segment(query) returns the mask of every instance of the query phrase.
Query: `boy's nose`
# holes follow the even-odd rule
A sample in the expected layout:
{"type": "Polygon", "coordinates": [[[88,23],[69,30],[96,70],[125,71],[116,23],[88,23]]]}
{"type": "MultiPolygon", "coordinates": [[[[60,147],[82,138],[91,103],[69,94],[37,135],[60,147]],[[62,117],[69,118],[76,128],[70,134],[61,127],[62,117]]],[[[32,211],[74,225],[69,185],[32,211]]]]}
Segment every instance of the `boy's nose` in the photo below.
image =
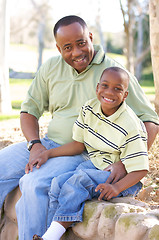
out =
{"type": "Polygon", "coordinates": [[[109,88],[105,90],[105,93],[109,95],[114,95],[113,89],[109,88]]]}

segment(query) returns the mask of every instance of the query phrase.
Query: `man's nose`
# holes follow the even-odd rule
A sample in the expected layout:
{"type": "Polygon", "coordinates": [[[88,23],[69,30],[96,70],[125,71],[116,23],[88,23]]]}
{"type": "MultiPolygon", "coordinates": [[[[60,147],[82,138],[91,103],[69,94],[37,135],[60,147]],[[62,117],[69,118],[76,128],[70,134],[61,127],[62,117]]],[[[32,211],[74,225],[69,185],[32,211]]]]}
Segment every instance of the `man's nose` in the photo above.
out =
{"type": "Polygon", "coordinates": [[[81,49],[80,48],[76,46],[76,47],[73,48],[72,53],[73,58],[74,57],[78,57],[81,53],[81,49]]]}

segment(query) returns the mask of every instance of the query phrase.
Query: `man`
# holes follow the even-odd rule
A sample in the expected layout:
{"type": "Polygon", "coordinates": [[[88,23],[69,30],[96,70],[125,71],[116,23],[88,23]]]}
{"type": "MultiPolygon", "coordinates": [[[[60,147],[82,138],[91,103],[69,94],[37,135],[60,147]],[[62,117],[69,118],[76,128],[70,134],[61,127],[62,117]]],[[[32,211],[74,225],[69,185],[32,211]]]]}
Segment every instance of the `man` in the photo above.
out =
{"type": "MultiPolygon", "coordinates": [[[[79,111],[84,102],[96,96],[95,87],[101,74],[106,67],[115,66],[121,66],[113,60],[107,57],[100,46],[93,46],[93,38],[91,33],[89,32],[85,23],[82,19],[76,16],[67,16],[57,22],[54,28],[54,34],[58,49],[61,55],[51,58],[41,67],[34,80],[28,92],[26,99],[22,105],[21,120],[21,128],[28,142],[28,150],[26,143],[15,144],[4,149],[0,153],[0,176],[1,206],[7,194],[19,184],[22,195],[16,206],[19,232],[19,240],[30,240],[35,232],[40,236],[46,231],[47,225],[50,221],[47,217],[49,201],[48,196],[52,179],[56,176],[75,169],[79,164],[85,160],[84,155],[80,155],[68,157],[51,158],[38,169],[38,167],[33,169],[33,164],[40,154],[48,149],[53,148],[66,143],[72,141],[72,126],[78,115],[79,111]],[[38,120],[45,110],[49,110],[52,114],[52,119],[48,127],[48,133],[46,137],[40,141],[38,120]]],[[[136,80],[133,76],[130,76],[129,93],[127,100],[128,105],[130,106],[145,124],[148,134],[148,146],[150,147],[154,140],[158,131],[158,127],[159,121],[157,115],[153,110],[150,103],[148,102],[136,80]]],[[[117,165],[106,168],[112,171],[108,183],[112,180],[116,181],[126,175],[123,165],[119,162],[117,165]]]]}

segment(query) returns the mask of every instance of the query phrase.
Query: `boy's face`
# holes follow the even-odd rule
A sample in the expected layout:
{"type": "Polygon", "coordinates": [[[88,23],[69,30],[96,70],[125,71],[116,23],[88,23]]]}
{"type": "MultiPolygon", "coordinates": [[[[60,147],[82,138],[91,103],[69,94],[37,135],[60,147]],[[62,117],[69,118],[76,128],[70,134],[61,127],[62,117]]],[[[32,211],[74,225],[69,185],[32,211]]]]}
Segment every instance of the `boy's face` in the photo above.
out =
{"type": "Polygon", "coordinates": [[[83,28],[79,23],[75,22],[67,26],[63,26],[58,29],[56,37],[56,45],[63,58],[66,62],[80,73],[85,70],[92,60],[94,56],[94,50],[92,40],[92,34],[88,32],[87,28],[83,28]]]}
{"type": "Polygon", "coordinates": [[[102,111],[104,115],[109,116],[116,112],[118,108],[119,108],[121,104],[126,98],[128,94],[127,87],[128,89],[128,80],[125,79],[124,75],[121,74],[115,71],[104,71],[103,75],[101,76],[100,83],[98,83],[96,90],[97,97],[101,104],[102,111]]]}

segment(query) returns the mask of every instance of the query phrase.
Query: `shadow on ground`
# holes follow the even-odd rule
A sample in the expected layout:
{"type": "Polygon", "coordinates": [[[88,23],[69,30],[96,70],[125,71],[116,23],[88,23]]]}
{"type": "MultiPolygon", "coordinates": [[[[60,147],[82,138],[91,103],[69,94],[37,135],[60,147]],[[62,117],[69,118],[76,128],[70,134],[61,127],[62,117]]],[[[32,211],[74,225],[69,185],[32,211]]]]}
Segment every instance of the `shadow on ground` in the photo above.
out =
{"type": "Polygon", "coordinates": [[[9,75],[10,78],[23,79],[33,79],[35,75],[35,73],[25,72],[17,72],[13,70],[10,70],[9,75]]]}

